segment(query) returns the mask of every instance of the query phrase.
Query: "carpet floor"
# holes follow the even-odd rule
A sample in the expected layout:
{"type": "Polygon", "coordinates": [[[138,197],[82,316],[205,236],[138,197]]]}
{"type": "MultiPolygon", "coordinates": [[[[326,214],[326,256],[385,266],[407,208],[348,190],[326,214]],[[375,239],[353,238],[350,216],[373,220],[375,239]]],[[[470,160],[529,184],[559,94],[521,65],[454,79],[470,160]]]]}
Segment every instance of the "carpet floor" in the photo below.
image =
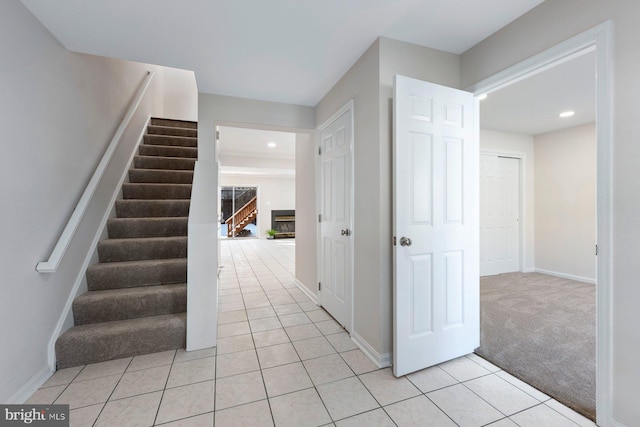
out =
{"type": "Polygon", "coordinates": [[[475,352],[494,364],[589,418],[595,421],[596,367],[595,352],[596,346],[595,285],[535,273],[508,273],[501,275],[482,277],[480,282],[481,304],[481,345],[475,352]]]}

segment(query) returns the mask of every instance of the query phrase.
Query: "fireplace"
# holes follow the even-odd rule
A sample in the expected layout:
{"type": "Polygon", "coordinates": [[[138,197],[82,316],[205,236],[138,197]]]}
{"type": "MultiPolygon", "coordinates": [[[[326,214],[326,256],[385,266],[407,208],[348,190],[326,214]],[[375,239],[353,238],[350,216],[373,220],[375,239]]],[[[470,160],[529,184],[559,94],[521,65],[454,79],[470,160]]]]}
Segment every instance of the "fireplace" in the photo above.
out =
{"type": "Polygon", "coordinates": [[[295,210],[271,210],[272,225],[272,229],[276,231],[275,238],[284,238],[286,237],[291,238],[295,237],[295,210]]]}

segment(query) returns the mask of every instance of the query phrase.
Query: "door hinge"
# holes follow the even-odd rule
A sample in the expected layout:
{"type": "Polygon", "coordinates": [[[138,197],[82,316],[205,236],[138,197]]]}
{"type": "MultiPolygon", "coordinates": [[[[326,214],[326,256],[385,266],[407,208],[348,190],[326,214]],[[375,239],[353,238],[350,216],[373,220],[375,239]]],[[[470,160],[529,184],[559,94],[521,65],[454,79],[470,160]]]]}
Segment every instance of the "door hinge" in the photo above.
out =
{"type": "Polygon", "coordinates": [[[322,154],[321,147],[318,147],[318,155],[321,155],[322,154]]]}
{"type": "Polygon", "coordinates": [[[320,292],[321,288],[321,282],[318,282],[318,289],[320,292]]]}
{"type": "Polygon", "coordinates": [[[318,222],[321,223],[321,214],[318,214],[318,222]]]}
{"type": "Polygon", "coordinates": [[[392,238],[392,242],[393,246],[396,246],[397,244],[396,240],[396,236],[393,236],[392,238]]]}
{"type": "Polygon", "coordinates": [[[220,134],[218,130],[216,130],[215,138],[217,142],[220,138],[220,134]]]}
{"type": "Polygon", "coordinates": [[[598,253],[598,246],[596,243],[595,248],[595,254],[597,257],[598,253]]]}

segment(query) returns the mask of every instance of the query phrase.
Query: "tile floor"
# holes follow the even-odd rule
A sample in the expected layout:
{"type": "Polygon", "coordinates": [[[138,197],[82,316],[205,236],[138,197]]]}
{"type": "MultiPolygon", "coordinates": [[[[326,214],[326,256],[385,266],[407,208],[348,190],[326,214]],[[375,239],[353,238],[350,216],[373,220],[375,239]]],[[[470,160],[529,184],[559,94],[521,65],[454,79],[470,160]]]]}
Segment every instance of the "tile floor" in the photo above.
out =
{"type": "Polygon", "coordinates": [[[66,403],[71,407],[71,426],[228,426],[336,426],[341,427],[368,426],[536,426],[595,426],[591,422],[473,354],[400,378],[395,378],[389,369],[378,369],[357,347],[331,317],[309,300],[294,284],[294,262],[295,244],[293,240],[251,240],[222,242],[219,306],[218,347],[194,352],[170,351],[59,370],[30,398],[29,403],[66,403]]]}

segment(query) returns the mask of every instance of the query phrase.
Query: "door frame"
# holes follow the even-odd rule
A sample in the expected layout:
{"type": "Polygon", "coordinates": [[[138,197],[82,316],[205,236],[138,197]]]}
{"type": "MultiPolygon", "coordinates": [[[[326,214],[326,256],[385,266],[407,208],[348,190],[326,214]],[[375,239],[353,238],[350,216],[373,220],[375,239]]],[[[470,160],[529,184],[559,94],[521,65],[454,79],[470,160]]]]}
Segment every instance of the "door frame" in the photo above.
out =
{"type": "Polygon", "coordinates": [[[596,284],[596,409],[597,423],[601,425],[609,425],[612,419],[612,310],[611,306],[612,264],[612,153],[613,131],[612,97],[613,93],[612,36],[612,21],[605,22],[489,77],[471,86],[467,89],[477,95],[492,92],[578,56],[589,51],[596,51],[596,137],[597,169],[596,175],[597,195],[597,242],[598,246],[596,284]]]}
{"type": "MultiPolygon", "coordinates": [[[[354,332],[354,311],[355,303],[354,280],[355,249],[356,229],[354,222],[355,197],[354,190],[355,175],[354,174],[354,139],[355,135],[354,122],[354,100],[350,99],[340,108],[327,119],[316,129],[315,146],[317,154],[315,162],[315,170],[316,216],[320,219],[321,212],[321,193],[322,169],[320,161],[321,135],[322,131],[345,113],[349,113],[351,125],[350,144],[349,148],[351,172],[348,178],[350,182],[350,214],[349,227],[352,236],[351,245],[351,264],[349,267],[349,276],[348,290],[350,297],[351,304],[348,308],[350,312],[348,319],[347,325],[343,325],[350,334],[354,332]]],[[[321,282],[324,263],[320,220],[316,224],[316,250],[317,258],[316,262],[317,268],[316,273],[318,282],[316,303],[321,306],[322,298],[321,282]]]]}
{"type": "Polygon", "coordinates": [[[499,150],[484,150],[480,149],[480,155],[494,155],[500,157],[507,157],[517,159],[519,162],[519,202],[518,206],[519,212],[519,271],[524,272],[534,272],[534,268],[528,269],[526,267],[527,246],[528,240],[526,234],[527,225],[528,223],[526,198],[527,194],[526,165],[526,153],[522,152],[515,152],[499,150]]]}

